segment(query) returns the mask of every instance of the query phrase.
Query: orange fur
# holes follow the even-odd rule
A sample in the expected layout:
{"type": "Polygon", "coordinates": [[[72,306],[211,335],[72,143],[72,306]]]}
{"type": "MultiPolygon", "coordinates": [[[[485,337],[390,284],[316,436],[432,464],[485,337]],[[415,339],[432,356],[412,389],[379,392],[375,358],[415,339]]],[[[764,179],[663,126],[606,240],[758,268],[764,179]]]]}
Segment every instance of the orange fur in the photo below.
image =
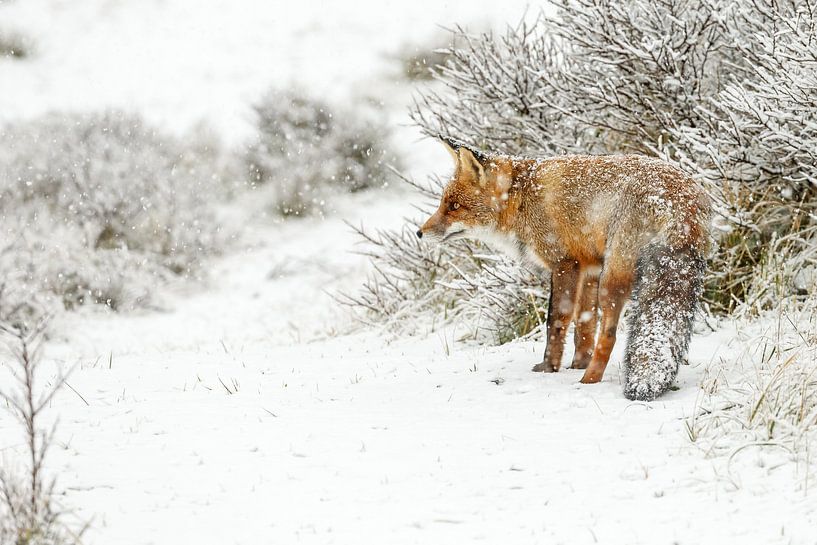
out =
{"type": "Polygon", "coordinates": [[[450,140],[448,146],[456,160],[456,171],[444,190],[438,210],[422,226],[417,235],[432,235],[445,240],[466,236],[478,238],[503,238],[551,270],[551,304],[548,313],[548,344],[543,362],[533,368],[537,371],[557,371],[560,366],[567,326],[571,320],[576,324],[576,350],[572,366],[586,369],[582,382],[600,382],[614,345],[619,316],[631,292],[639,251],[652,241],[659,240],[674,248],[693,246],[705,254],[708,243],[708,200],[701,188],[682,172],[659,160],[637,155],[587,156],[564,156],[546,159],[535,159],[498,155],[486,156],[450,140]],[[594,344],[598,312],[600,316],[600,331],[594,344]]]}

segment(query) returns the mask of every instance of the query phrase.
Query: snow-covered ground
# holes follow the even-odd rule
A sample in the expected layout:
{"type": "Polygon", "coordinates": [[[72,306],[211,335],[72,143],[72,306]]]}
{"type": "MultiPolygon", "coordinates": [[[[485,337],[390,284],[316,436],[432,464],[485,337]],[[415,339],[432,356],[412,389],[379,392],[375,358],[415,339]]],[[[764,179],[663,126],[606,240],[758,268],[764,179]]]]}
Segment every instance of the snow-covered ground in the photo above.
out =
{"type": "MultiPolygon", "coordinates": [[[[52,408],[59,415],[58,442],[48,461],[66,492],[64,502],[93,524],[85,540],[88,544],[365,543],[605,543],[628,544],[816,543],[817,505],[790,466],[771,467],[748,451],[731,461],[708,458],[686,438],[685,418],[692,413],[707,363],[741,350],[744,337],[732,324],[694,338],[688,367],[681,369],[677,390],[650,404],[628,402],[621,394],[618,365],[624,345],[620,342],[602,384],[580,386],[578,370],[546,375],[529,372],[544,350],[543,342],[519,342],[494,348],[456,342],[450,329],[422,337],[396,339],[377,331],[350,331],[349,318],[329,294],[360,285],[367,271],[366,258],[354,253],[357,238],[343,220],[373,228],[394,227],[412,212],[412,192],[394,187],[343,199],[331,217],[248,226],[248,247],[215,262],[205,288],[168,293],[166,311],[119,315],[83,312],[59,318],[46,356],[78,367],[52,408]]],[[[139,110],[156,122],[180,133],[202,120],[231,144],[239,144],[249,128],[249,104],[270,85],[297,85],[338,100],[383,102],[395,125],[395,141],[416,176],[449,170],[447,154],[406,125],[410,90],[390,53],[434,35],[437,23],[468,22],[481,26],[519,19],[525,2],[303,2],[154,0],[18,1],[0,3],[0,25],[12,25],[34,39],[37,54],[24,62],[0,61],[0,119],[13,119],[52,109],[98,109],[107,105],[139,110]]],[[[19,448],[18,429],[0,413],[0,450],[19,448]]]]}

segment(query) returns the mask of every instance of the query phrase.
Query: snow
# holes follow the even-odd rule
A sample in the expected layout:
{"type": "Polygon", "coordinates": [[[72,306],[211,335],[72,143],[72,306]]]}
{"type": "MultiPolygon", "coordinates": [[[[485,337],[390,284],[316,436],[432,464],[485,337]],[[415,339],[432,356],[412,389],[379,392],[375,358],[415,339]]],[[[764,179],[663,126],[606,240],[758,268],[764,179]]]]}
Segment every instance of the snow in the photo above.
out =
{"type": "MultiPolygon", "coordinates": [[[[414,194],[402,188],[345,197],[330,217],[247,226],[246,247],[213,263],[210,283],[199,291],[177,286],[167,294],[166,310],[123,315],[83,312],[59,317],[45,356],[76,369],[65,389],[52,404],[61,421],[48,463],[66,492],[63,502],[92,523],[86,544],[243,543],[582,543],[630,544],[813,543],[817,512],[812,494],[794,484],[803,481],[791,465],[770,466],[750,448],[730,462],[709,458],[687,439],[684,420],[694,411],[708,363],[741,350],[738,326],[725,321],[716,332],[693,335],[688,366],[681,367],[676,390],[651,403],[629,402],[621,393],[623,342],[618,343],[602,383],[578,385],[582,372],[566,369],[554,374],[531,373],[530,366],[540,360],[545,344],[528,340],[494,348],[456,341],[454,327],[430,335],[396,339],[377,330],[355,330],[330,294],[359,287],[368,269],[366,258],[354,253],[358,239],[344,221],[370,228],[396,227],[413,214],[414,194]]],[[[440,145],[419,139],[416,130],[404,126],[409,92],[388,75],[388,53],[439,23],[517,19],[525,4],[470,3],[468,9],[446,2],[288,3],[210,1],[156,0],[143,2],[19,0],[0,4],[0,15],[31,35],[37,44],[37,57],[24,63],[0,61],[0,117],[7,119],[32,116],[50,109],[132,108],[173,130],[184,131],[203,119],[231,144],[247,136],[249,104],[272,83],[301,85],[348,101],[363,94],[384,101],[397,125],[396,140],[416,176],[450,171],[450,159],[440,145]]],[[[20,448],[19,432],[5,415],[0,416],[0,453],[20,448]]]]}
{"type": "MultiPolygon", "coordinates": [[[[60,436],[67,445],[51,453],[71,503],[96,520],[88,543],[218,543],[283,542],[324,543],[375,542],[652,543],[720,543],[739,538],[751,543],[804,542],[816,520],[811,498],[786,487],[786,469],[768,470],[734,490],[718,461],[707,460],[685,437],[684,422],[700,393],[696,387],[713,352],[735,333],[727,331],[694,339],[689,367],[681,369],[679,389],[652,403],[630,403],[621,395],[621,343],[601,385],[579,386],[580,370],[545,375],[530,373],[530,366],[541,359],[543,343],[525,342],[490,348],[454,343],[449,333],[386,342],[376,331],[328,337],[317,320],[335,313],[322,290],[343,286],[362,273],[362,263],[345,251],[354,241],[338,218],[296,228],[307,232],[295,242],[289,225],[250,257],[222,262],[225,284],[177,303],[175,312],[159,316],[72,317],[59,324],[67,337],[49,354],[82,365],[69,382],[90,405],[68,390],[57,401],[61,417],[60,436]],[[287,275],[269,280],[270,265],[293,261],[297,280],[287,275]]],[[[386,222],[400,207],[380,202],[380,217],[366,218],[386,222]]],[[[356,205],[344,215],[363,215],[356,205]]]]}

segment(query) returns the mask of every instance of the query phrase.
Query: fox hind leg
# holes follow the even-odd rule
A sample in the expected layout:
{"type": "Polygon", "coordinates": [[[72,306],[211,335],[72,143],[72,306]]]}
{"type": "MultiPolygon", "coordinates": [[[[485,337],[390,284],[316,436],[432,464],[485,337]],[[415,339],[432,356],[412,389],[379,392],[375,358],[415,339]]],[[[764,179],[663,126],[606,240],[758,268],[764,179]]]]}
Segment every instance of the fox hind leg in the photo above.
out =
{"type": "Polygon", "coordinates": [[[615,344],[618,323],[622,309],[630,294],[632,282],[632,269],[625,267],[609,267],[605,263],[605,268],[599,281],[598,302],[601,312],[601,326],[593,352],[591,360],[581,380],[582,383],[595,383],[601,381],[611,353],[615,344]]]}
{"type": "Polygon", "coordinates": [[[534,366],[532,371],[541,372],[555,372],[559,370],[564,349],[566,332],[573,316],[578,293],[579,271],[579,263],[572,259],[567,259],[560,262],[553,270],[551,274],[551,283],[550,300],[547,319],[547,345],[543,362],[534,366]]]}

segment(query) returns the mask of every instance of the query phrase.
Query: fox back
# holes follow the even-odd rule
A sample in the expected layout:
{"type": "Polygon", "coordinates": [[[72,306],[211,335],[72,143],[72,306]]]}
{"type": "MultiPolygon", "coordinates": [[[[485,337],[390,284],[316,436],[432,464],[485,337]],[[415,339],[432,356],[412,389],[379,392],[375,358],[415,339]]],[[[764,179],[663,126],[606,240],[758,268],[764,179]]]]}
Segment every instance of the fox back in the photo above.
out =
{"type": "Polygon", "coordinates": [[[438,209],[423,227],[423,233],[449,240],[466,235],[535,260],[550,268],[565,255],[571,255],[583,263],[601,265],[611,239],[618,235],[615,251],[635,253],[649,241],[659,238],[674,246],[695,245],[704,253],[708,244],[709,203],[707,197],[694,181],[675,168],[659,160],[635,155],[587,156],[574,155],[543,159],[493,156],[483,164],[467,159],[458,162],[456,172],[445,189],[438,209]]]}
{"type": "Polygon", "coordinates": [[[617,322],[625,299],[634,293],[634,307],[630,322],[631,335],[625,355],[625,395],[634,399],[653,399],[669,387],[686,355],[694,312],[700,295],[709,241],[710,204],[707,195],[697,183],[678,169],[657,159],[634,155],[587,156],[575,155],[536,159],[482,153],[450,139],[446,144],[456,163],[455,173],[444,189],[439,207],[417,233],[442,241],[465,237],[480,239],[519,258],[530,260],[551,270],[551,302],[548,317],[548,347],[543,364],[533,370],[559,370],[565,326],[575,317],[577,300],[598,302],[601,312],[601,332],[594,348],[585,351],[593,354],[582,382],[600,382],[615,339],[617,322]],[[598,292],[581,297],[581,286],[587,284],[598,292]]]}

